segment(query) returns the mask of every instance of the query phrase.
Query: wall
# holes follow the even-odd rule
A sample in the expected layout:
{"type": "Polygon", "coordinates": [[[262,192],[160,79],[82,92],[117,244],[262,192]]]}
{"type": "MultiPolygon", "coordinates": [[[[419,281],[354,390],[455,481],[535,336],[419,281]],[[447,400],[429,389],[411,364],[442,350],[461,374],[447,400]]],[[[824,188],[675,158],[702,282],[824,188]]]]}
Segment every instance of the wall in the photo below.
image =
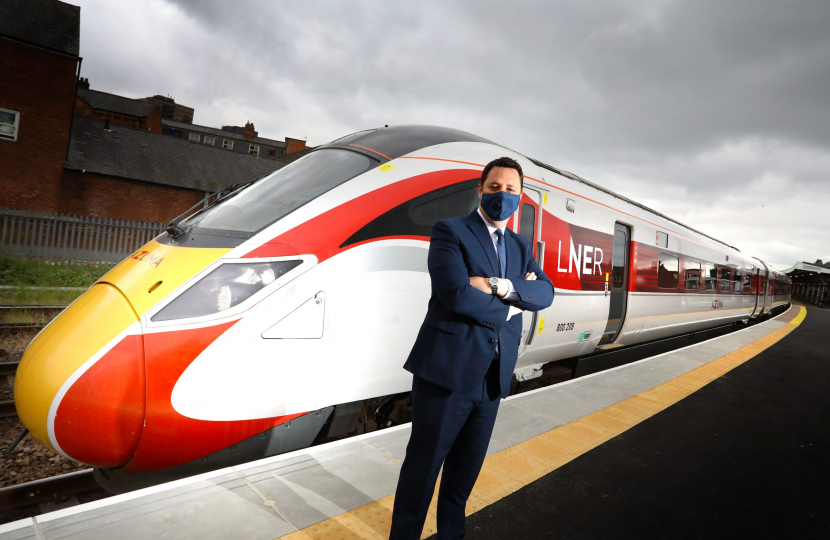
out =
{"type": "Polygon", "coordinates": [[[42,210],[77,214],[89,216],[158,222],[166,222],[176,217],[204,198],[204,192],[121,179],[97,174],[66,170],[63,173],[60,184],[60,196],[55,205],[37,209],[42,210]]]}
{"type": "Polygon", "coordinates": [[[0,173],[0,206],[37,209],[45,202],[49,204],[57,200],[65,155],[73,101],[77,59],[0,38],[0,107],[20,112],[18,137],[16,141],[0,140],[0,162],[2,166],[0,173]]]}

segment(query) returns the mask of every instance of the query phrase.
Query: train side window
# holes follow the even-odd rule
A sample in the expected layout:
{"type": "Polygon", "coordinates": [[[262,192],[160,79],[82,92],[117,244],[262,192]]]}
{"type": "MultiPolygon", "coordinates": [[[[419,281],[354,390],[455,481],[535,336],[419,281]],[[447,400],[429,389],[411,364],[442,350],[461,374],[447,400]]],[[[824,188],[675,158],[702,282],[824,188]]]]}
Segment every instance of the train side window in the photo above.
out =
{"type": "MultiPolygon", "coordinates": [[[[519,234],[527,239],[534,245],[535,239],[536,210],[531,204],[522,204],[519,234]]],[[[476,198],[477,196],[477,190],[476,192],[476,198]]]]}
{"type": "Polygon", "coordinates": [[[685,281],[685,286],[687,290],[697,290],[700,288],[701,266],[699,262],[690,260],[686,260],[685,281]]]}
{"type": "Polygon", "coordinates": [[[736,269],[733,274],[733,292],[738,293],[742,292],[741,291],[742,277],[742,273],[736,269]]]}
{"type": "Polygon", "coordinates": [[[679,262],[677,257],[664,254],[659,255],[658,278],[658,287],[661,288],[676,289],[678,282],[679,262]]]}
{"type": "Polygon", "coordinates": [[[657,231],[657,245],[660,247],[668,248],[668,237],[667,233],[662,233],[664,232],[657,231]]]}
{"type": "Polygon", "coordinates": [[[716,284],[717,280],[717,268],[710,264],[705,264],[703,272],[704,284],[704,290],[711,291],[715,291],[717,288],[716,284]]]}
{"type": "Polygon", "coordinates": [[[747,272],[744,274],[743,291],[744,292],[750,292],[751,290],[751,273],[747,272]]]}
{"type": "Polygon", "coordinates": [[[731,287],[730,283],[731,281],[731,268],[727,267],[720,267],[720,292],[729,292],[731,287]]]}

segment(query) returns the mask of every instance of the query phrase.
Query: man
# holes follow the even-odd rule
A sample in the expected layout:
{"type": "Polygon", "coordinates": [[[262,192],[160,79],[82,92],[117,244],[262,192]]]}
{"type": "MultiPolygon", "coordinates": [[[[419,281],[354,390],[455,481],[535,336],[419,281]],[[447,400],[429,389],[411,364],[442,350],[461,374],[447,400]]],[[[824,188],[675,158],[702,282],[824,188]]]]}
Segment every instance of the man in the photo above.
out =
{"type": "Polygon", "coordinates": [[[465,506],[482,466],[501,398],[507,397],[517,358],[522,326],[520,310],[538,311],[551,305],[555,288],[534,260],[531,242],[506,228],[507,221],[518,208],[523,186],[522,168],[514,159],[503,157],[491,162],[484,168],[478,188],[480,206],[468,216],[436,222],[433,230],[428,259],[432,288],[427,314],[405,366],[413,375],[412,401],[413,405],[412,431],[396,492],[390,540],[419,539],[442,462],[443,470],[437,506],[438,538],[444,540],[465,538],[465,506]]]}

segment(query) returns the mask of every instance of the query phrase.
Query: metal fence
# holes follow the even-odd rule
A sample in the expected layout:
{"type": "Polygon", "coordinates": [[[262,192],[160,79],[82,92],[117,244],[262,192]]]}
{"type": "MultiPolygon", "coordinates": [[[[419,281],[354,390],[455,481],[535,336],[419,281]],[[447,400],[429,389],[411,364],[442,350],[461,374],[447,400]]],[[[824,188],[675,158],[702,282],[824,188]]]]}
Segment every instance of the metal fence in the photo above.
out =
{"type": "Polygon", "coordinates": [[[0,209],[0,221],[2,225],[0,232],[0,252],[16,257],[54,262],[101,263],[114,264],[122,260],[162,232],[167,227],[165,223],[135,221],[13,209],[0,209]]]}

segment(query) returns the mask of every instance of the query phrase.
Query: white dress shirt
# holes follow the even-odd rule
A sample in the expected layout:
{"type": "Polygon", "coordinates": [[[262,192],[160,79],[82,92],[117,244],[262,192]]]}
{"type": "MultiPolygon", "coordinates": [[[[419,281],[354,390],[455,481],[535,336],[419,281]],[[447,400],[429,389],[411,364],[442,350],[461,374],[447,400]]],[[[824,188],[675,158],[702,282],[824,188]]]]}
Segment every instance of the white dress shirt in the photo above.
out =
{"type": "MultiPolygon", "coordinates": [[[[495,233],[499,228],[493,226],[482,214],[480,206],[477,210],[479,215],[486,225],[492,241],[498,260],[498,252],[497,245],[498,237],[495,233]]],[[[512,283],[509,279],[503,278],[507,283],[508,287],[508,292],[503,298],[508,302],[520,300],[518,292],[515,289],[512,283]]],[[[502,235],[505,239],[505,254],[506,252],[506,240],[505,231],[506,227],[500,228],[502,235]]],[[[511,312],[508,319],[512,316],[511,312]]]]}

